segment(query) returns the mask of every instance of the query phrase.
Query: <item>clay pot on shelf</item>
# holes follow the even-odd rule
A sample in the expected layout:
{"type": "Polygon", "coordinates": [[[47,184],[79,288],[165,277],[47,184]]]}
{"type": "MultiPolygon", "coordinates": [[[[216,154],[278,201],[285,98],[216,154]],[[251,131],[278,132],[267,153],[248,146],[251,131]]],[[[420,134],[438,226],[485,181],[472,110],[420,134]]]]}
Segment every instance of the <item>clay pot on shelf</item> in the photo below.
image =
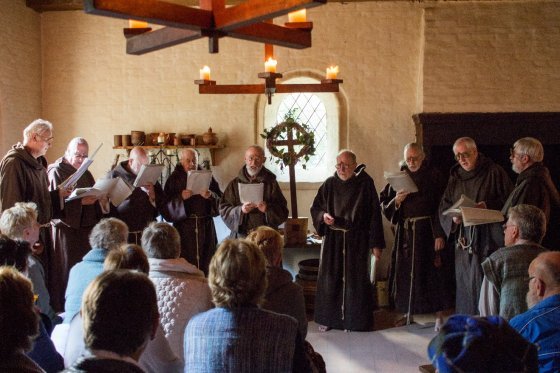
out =
{"type": "Polygon", "coordinates": [[[208,130],[208,132],[204,133],[202,137],[203,143],[206,145],[215,145],[218,143],[218,139],[217,135],[213,132],[211,126],[208,130]]]}
{"type": "Polygon", "coordinates": [[[145,133],[142,131],[131,131],[131,142],[133,146],[137,146],[144,145],[146,138],[145,133]]]}
{"type": "Polygon", "coordinates": [[[169,145],[173,145],[174,143],[175,138],[176,134],[174,133],[168,133],[166,136],[166,144],[169,145]]]}
{"type": "Polygon", "coordinates": [[[157,138],[159,134],[160,133],[150,133],[147,139],[147,145],[158,145],[157,138]]]}

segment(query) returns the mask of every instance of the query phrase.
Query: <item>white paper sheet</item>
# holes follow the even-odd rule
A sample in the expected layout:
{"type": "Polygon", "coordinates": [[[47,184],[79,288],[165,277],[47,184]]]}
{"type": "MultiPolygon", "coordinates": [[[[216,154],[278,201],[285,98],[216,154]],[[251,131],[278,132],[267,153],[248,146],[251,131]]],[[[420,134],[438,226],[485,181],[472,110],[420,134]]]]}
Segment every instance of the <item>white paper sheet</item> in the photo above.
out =
{"type": "Polygon", "coordinates": [[[413,193],[419,191],[416,185],[412,179],[406,171],[392,172],[385,171],[384,174],[385,179],[386,179],[395,191],[403,190],[409,193],[413,193]]]}
{"type": "Polygon", "coordinates": [[[164,167],[162,164],[150,164],[146,165],[142,165],[142,166],[133,184],[134,187],[140,187],[144,185],[150,184],[155,184],[161,175],[164,167]]]}
{"type": "Polygon", "coordinates": [[[186,189],[191,190],[193,195],[200,194],[208,190],[212,179],[212,172],[208,170],[193,170],[188,172],[187,182],[186,185],[186,189]]]}
{"type": "Polygon", "coordinates": [[[238,183],[239,195],[242,203],[251,202],[257,204],[263,201],[264,187],[264,183],[246,184],[238,183]]]}

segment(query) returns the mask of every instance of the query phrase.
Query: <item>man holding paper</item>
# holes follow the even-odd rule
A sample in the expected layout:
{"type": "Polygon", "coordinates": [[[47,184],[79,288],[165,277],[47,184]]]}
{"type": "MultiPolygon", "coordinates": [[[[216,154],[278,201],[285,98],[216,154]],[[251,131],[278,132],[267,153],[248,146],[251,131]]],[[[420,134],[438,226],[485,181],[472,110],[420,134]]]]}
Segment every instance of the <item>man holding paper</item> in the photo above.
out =
{"type": "Polygon", "coordinates": [[[162,214],[166,220],[171,221],[179,233],[181,240],[181,257],[185,258],[188,262],[195,265],[207,275],[209,263],[216,250],[217,238],[213,218],[219,215],[219,200],[222,195],[218,184],[212,176],[211,171],[199,170],[198,163],[198,153],[192,148],[183,148],[179,153],[179,163],[166,182],[164,190],[167,201],[162,214]]]}
{"type": "Polygon", "coordinates": [[[389,284],[390,294],[394,301],[396,309],[405,315],[394,323],[398,326],[410,323],[414,314],[436,313],[436,332],[443,326],[443,315],[441,311],[454,307],[453,271],[453,253],[450,248],[445,248],[445,234],[439,221],[438,206],[445,189],[446,181],[442,174],[427,162],[422,147],[416,143],[409,143],[404,148],[404,158],[401,169],[409,178],[414,188],[410,186],[406,189],[390,179],[380,195],[380,201],[383,214],[395,229],[395,237],[392,255],[389,284]]]}
{"type": "Polygon", "coordinates": [[[287,202],[281,191],[275,175],[263,166],[265,159],[264,149],[257,145],[251,145],[245,153],[245,164],[239,172],[238,176],[229,183],[220,204],[220,213],[225,223],[231,231],[230,238],[244,238],[252,230],[263,225],[276,229],[288,219],[288,213],[287,202]]]}
{"type": "Polygon", "coordinates": [[[463,194],[472,200],[478,202],[478,207],[499,210],[503,205],[513,186],[511,181],[504,169],[478,151],[475,141],[468,137],[463,137],[456,140],[453,146],[453,152],[458,163],[451,168],[448,184],[439,206],[440,221],[445,232],[448,237],[448,242],[455,251],[456,301],[455,313],[474,315],[478,313],[478,301],[483,278],[483,274],[481,264],[490,254],[503,245],[503,234],[499,224],[485,224],[465,227],[461,217],[455,215],[442,213],[458,201],[463,194]]]}
{"type": "MultiPolygon", "coordinates": [[[[120,219],[126,223],[129,229],[129,242],[132,243],[140,244],[142,232],[145,227],[156,218],[159,213],[158,209],[162,207],[165,201],[162,189],[158,181],[149,182],[134,187],[137,177],[142,169],[147,167],[149,163],[148,157],[144,149],[140,147],[134,147],[131,151],[128,160],[121,162],[108,174],[108,178],[120,177],[131,187],[132,193],[121,203],[117,207],[111,206],[111,215],[120,219]]],[[[159,172],[161,175],[161,167],[159,172]]]]}
{"type": "MultiPolygon", "coordinates": [[[[53,255],[51,232],[49,223],[53,217],[61,217],[64,204],[63,199],[70,194],[70,190],[66,188],[49,191],[49,183],[47,175],[47,161],[45,157],[47,150],[51,147],[53,140],[53,127],[51,123],[42,119],[36,119],[23,130],[23,143],[19,143],[13,146],[4,157],[0,163],[0,212],[12,207],[18,202],[36,202],[38,212],[37,221],[41,226],[39,242],[45,247],[41,259],[43,265],[46,270],[47,285],[50,289],[52,282],[51,277],[56,270],[55,262],[50,263],[53,255]]],[[[54,308],[58,311],[62,310],[54,308]]]]}
{"type": "MultiPolygon", "coordinates": [[[[70,268],[82,260],[83,256],[91,249],[88,238],[92,229],[102,217],[102,212],[96,197],[86,197],[66,202],[64,210],[64,218],[53,220],[52,232],[53,238],[53,255],[51,259],[54,263],[55,270],[51,275],[52,282],[51,295],[52,302],[58,305],[58,309],[62,309],[64,302],[64,296],[70,268]]],[[[83,162],[88,158],[89,148],[88,142],[84,138],[76,137],[69,142],[64,156],[48,166],[48,176],[51,190],[55,190],[82,166],[83,162]]],[[[85,188],[93,186],[95,182],[91,173],[87,169],[75,184],[75,188],[85,188]]]]}

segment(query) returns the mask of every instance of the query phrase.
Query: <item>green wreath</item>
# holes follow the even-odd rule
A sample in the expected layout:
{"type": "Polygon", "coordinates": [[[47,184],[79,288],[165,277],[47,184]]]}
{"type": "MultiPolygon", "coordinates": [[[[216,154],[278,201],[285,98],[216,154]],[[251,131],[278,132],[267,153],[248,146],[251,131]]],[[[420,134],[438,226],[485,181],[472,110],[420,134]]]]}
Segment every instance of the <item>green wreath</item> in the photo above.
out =
{"type": "Polygon", "coordinates": [[[266,146],[271,155],[271,160],[280,165],[282,170],[284,166],[295,165],[301,159],[303,159],[302,168],[306,169],[306,162],[316,153],[314,134],[306,124],[297,123],[294,118],[296,109],[291,109],[284,117],[284,121],[269,129],[265,129],[261,137],[266,140],[266,146]],[[278,140],[283,140],[287,139],[288,131],[294,131],[295,139],[302,148],[297,152],[289,152],[272,144],[278,140]]]}

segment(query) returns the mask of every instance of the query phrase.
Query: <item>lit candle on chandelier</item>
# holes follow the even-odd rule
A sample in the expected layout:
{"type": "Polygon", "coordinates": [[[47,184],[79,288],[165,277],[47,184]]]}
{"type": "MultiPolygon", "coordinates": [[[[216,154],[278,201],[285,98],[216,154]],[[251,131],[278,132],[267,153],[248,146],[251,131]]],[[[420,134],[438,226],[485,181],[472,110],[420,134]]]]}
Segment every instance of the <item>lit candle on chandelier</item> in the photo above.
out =
{"type": "Polygon", "coordinates": [[[203,80],[210,80],[210,69],[209,67],[205,65],[202,69],[199,70],[200,74],[200,79],[203,80]]]}
{"type": "Polygon", "coordinates": [[[130,19],[129,22],[129,28],[146,28],[148,27],[148,23],[144,21],[139,21],[130,19]]]}
{"type": "Polygon", "coordinates": [[[326,72],[326,79],[328,79],[332,80],[337,79],[337,75],[339,71],[339,70],[338,66],[330,66],[332,67],[327,67],[326,72]]]}
{"type": "Polygon", "coordinates": [[[270,56],[266,62],[265,60],[265,72],[275,73],[276,71],[277,61],[275,60],[271,57],[270,56]]]}
{"type": "Polygon", "coordinates": [[[306,22],[306,9],[302,9],[297,11],[288,13],[288,20],[290,23],[305,22],[306,22]]]}

